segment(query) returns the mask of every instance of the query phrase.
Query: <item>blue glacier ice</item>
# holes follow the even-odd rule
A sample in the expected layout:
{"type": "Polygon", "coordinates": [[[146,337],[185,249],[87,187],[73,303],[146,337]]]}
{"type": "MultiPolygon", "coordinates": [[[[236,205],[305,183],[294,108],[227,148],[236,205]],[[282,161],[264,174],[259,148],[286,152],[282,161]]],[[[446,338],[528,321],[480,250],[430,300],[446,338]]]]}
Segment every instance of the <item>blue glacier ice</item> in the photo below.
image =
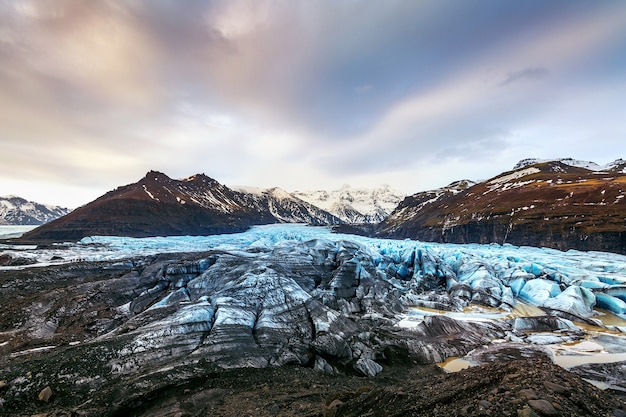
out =
{"type": "MultiPolygon", "coordinates": [[[[284,251],[287,256],[317,256],[316,262],[323,264],[328,261],[322,257],[338,254],[355,246],[364,256],[344,266],[364,278],[384,279],[406,293],[404,304],[417,303],[434,306],[447,305],[459,309],[471,302],[495,307],[512,308],[517,298],[536,306],[587,318],[593,316],[596,304],[617,314],[623,314],[626,300],[626,256],[604,252],[560,251],[552,249],[508,245],[440,244],[408,240],[393,240],[332,233],[329,228],[301,225],[284,224],[252,227],[247,232],[227,235],[137,238],[95,236],[83,239],[67,248],[21,251],[19,256],[35,258],[39,265],[77,260],[113,260],[167,252],[200,252],[212,250],[222,250],[253,258],[255,251],[284,251]],[[314,247],[327,248],[322,251],[306,249],[314,247]],[[294,253],[296,243],[300,252],[294,253]]],[[[329,284],[337,291],[349,292],[355,289],[341,287],[341,282],[329,284]]],[[[190,295],[181,291],[170,296],[182,301],[190,295]]],[[[299,284],[307,291],[306,277],[299,284]]],[[[249,323],[251,319],[240,317],[241,323],[249,323]]]]}
{"type": "Polygon", "coordinates": [[[626,302],[616,297],[611,296],[611,295],[599,292],[595,294],[597,306],[618,314],[626,314],[626,302]]]}

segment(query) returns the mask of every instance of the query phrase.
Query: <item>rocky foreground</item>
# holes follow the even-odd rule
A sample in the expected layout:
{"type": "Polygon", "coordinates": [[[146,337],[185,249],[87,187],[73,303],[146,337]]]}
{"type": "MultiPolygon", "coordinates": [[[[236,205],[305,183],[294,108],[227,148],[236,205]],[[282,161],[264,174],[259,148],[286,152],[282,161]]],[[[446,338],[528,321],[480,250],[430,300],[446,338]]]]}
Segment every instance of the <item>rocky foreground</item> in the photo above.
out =
{"type": "MultiPolygon", "coordinates": [[[[223,245],[204,252],[145,255],[113,261],[67,263],[53,266],[0,271],[0,415],[172,416],[177,415],[305,415],[344,416],[371,415],[493,415],[624,416],[624,363],[565,370],[552,364],[545,343],[574,342],[590,337],[584,325],[602,327],[616,352],[623,346],[620,327],[606,328],[592,316],[594,293],[578,285],[552,287],[545,271],[537,263],[530,269],[544,278],[522,271],[511,258],[509,272],[499,270],[482,255],[450,256],[438,251],[407,249],[376,242],[371,246],[356,241],[316,239],[267,241],[265,234],[255,244],[223,245]],[[462,320],[442,315],[412,316],[409,312],[414,305],[437,307],[452,311],[490,307],[501,313],[498,320],[462,320]],[[521,316],[513,312],[517,294],[526,294],[541,305],[541,314],[521,316]],[[435,363],[465,355],[479,366],[456,373],[446,373],[435,363]],[[580,377],[607,382],[611,388],[602,392],[580,377]],[[546,300],[535,289],[553,291],[546,300]],[[508,285],[499,280],[501,276],[510,276],[508,285]]],[[[566,270],[555,276],[564,283],[566,270]]]]}

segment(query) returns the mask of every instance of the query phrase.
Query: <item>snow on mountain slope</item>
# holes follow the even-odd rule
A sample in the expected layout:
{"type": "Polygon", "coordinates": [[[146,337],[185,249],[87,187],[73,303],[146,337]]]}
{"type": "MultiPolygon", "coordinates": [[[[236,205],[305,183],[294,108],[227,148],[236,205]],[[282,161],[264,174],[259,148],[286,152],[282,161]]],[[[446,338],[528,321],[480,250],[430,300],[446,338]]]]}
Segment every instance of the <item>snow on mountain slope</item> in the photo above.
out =
{"type": "Polygon", "coordinates": [[[234,190],[203,174],[199,174],[180,180],[173,179],[161,172],[151,171],[138,182],[119,187],[57,220],[26,233],[21,238],[22,242],[74,241],[83,237],[97,235],[131,236],[140,237],[166,235],[202,235],[243,231],[253,225],[290,222],[317,225],[331,225],[343,223],[338,218],[277,188],[251,192],[234,190]]]}
{"type": "Polygon", "coordinates": [[[619,159],[605,165],[600,165],[592,161],[588,161],[578,160],[571,158],[543,159],[536,158],[529,158],[519,161],[513,168],[514,171],[522,168],[542,163],[551,162],[559,162],[573,167],[584,168],[593,171],[609,171],[618,166],[622,166],[626,164],[626,161],[619,159]]]}
{"type": "Polygon", "coordinates": [[[462,243],[502,243],[506,242],[518,245],[545,246],[559,249],[604,250],[626,253],[623,204],[626,195],[624,171],[626,162],[621,159],[602,167],[594,163],[574,160],[566,159],[543,162],[533,159],[521,160],[513,170],[501,173],[488,180],[476,183],[458,193],[445,193],[437,191],[417,193],[406,198],[384,222],[377,226],[378,236],[401,238],[409,237],[423,240],[462,243]]]}
{"type": "Polygon", "coordinates": [[[345,184],[341,189],[330,191],[319,190],[311,191],[296,191],[291,194],[327,211],[341,219],[347,223],[378,223],[388,216],[405,196],[401,192],[391,189],[387,184],[375,189],[353,188],[345,184]]]}
{"type": "Polygon", "coordinates": [[[33,202],[17,196],[5,196],[0,198],[0,225],[38,225],[49,222],[70,212],[70,210],[65,208],[33,202]]]}
{"type": "Polygon", "coordinates": [[[445,197],[454,196],[476,184],[476,183],[470,180],[460,180],[438,189],[417,193],[411,196],[406,197],[397,207],[393,212],[393,216],[396,222],[407,222],[413,219],[413,217],[417,216],[422,209],[427,206],[435,203],[445,197]]]}
{"type": "Polygon", "coordinates": [[[297,197],[278,187],[267,189],[252,187],[241,186],[234,189],[249,196],[256,201],[257,204],[267,209],[278,222],[285,223],[305,223],[311,225],[330,225],[341,224],[343,221],[338,217],[316,206],[297,197]]]}

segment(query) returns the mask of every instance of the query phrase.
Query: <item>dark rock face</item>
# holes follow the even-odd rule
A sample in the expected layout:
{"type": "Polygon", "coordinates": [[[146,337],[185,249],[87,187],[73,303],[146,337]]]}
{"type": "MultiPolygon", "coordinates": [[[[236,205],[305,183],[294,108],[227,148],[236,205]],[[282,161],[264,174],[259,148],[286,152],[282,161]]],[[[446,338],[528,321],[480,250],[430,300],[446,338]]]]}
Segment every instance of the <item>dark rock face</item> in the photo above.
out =
{"type": "Polygon", "coordinates": [[[626,209],[626,177],[623,164],[615,164],[603,171],[595,171],[554,161],[521,166],[514,170],[477,184],[465,184],[466,188],[457,186],[431,192],[419,193],[406,198],[390,216],[380,224],[376,232],[378,236],[398,238],[413,238],[425,241],[457,243],[509,243],[520,246],[524,245],[560,249],[597,250],[626,254],[626,227],[624,220],[626,209]]]}
{"type": "Polygon", "coordinates": [[[240,232],[253,225],[287,222],[297,222],[321,225],[341,223],[339,219],[298,199],[277,198],[273,193],[258,195],[235,191],[202,174],[182,180],[174,180],[161,173],[151,171],[139,182],[118,188],[60,218],[27,233],[21,238],[22,242],[76,241],[88,236],[103,235],[138,237],[161,236],[206,235],[240,232]]]}

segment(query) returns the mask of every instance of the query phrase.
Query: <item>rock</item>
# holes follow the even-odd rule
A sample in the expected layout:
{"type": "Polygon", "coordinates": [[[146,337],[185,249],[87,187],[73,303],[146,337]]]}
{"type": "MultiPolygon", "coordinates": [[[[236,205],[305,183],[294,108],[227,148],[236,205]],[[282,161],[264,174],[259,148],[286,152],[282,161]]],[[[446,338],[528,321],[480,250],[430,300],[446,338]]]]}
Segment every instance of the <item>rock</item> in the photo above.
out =
{"type": "Polygon", "coordinates": [[[548,381],[544,381],[543,384],[546,388],[556,393],[561,394],[565,394],[569,393],[569,389],[561,385],[548,381]]]}
{"type": "Polygon", "coordinates": [[[47,386],[39,393],[38,398],[39,401],[48,402],[52,396],[54,394],[49,386],[47,386]]]}
{"type": "Polygon", "coordinates": [[[569,320],[551,316],[535,316],[533,317],[519,317],[515,319],[513,329],[518,332],[527,332],[531,331],[534,332],[545,331],[568,330],[581,330],[569,320]]]}
{"type": "Polygon", "coordinates": [[[13,257],[10,255],[5,253],[0,255],[0,266],[23,266],[30,265],[36,263],[36,259],[21,257],[13,257]]]}
{"type": "Polygon", "coordinates": [[[3,389],[7,387],[7,383],[4,381],[0,381],[0,389],[3,389]]]}
{"type": "Polygon", "coordinates": [[[525,398],[523,399],[530,400],[537,399],[538,397],[535,391],[531,389],[523,389],[519,391],[519,393],[520,397],[525,398]]]}
{"type": "Polygon", "coordinates": [[[383,370],[383,367],[374,361],[370,359],[366,359],[360,358],[362,359],[357,360],[354,366],[355,370],[356,370],[366,376],[373,377],[375,376],[383,370]]]}
{"type": "Polygon", "coordinates": [[[323,416],[326,417],[333,417],[337,414],[337,409],[344,404],[341,400],[337,399],[335,399],[329,404],[324,406],[323,412],[323,416]]]}
{"type": "Polygon", "coordinates": [[[319,356],[316,356],[314,365],[314,369],[320,372],[327,373],[331,373],[331,374],[336,372],[336,369],[331,365],[323,358],[319,356]]]}
{"type": "Polygon", "coordinates": [[[543,415],[550,416],[555,416],[559,414],[559,413],[549,401],[542,399],[536,400],[529,400],[528,403],[532,408],[543,415]]]}
{"type": "Polygon", "coordinates": [[[527,406],[522,409],[518,410],[517,413],[518,417],[538,417],[538,416],[532,409],[527,406]]]}
{"type": "Polygon", "coordinates": [[[479,409],[479,411],[485,411],[492,407],[492,403],[486,400],[481,400],[478,405],[479,409]]]}

